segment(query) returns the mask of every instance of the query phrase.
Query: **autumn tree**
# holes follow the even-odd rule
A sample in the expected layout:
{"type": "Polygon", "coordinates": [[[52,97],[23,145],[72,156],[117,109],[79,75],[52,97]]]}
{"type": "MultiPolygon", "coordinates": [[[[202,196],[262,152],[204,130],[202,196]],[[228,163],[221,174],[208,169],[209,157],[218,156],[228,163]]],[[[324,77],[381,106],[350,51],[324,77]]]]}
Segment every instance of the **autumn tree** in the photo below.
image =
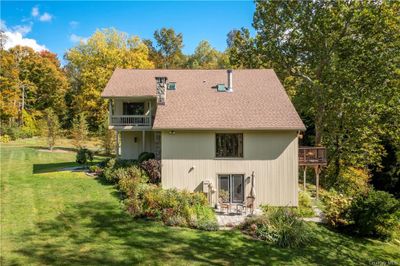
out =
{"type": "Polygon", "coordinates": [[[66,53],[65,58],[67,62],[66,69],[71,85],[71,90],[67,97],[67,103],[71,111],[70,117],[74,117],[77,113],[86,112],[89,125],[92,130],[98,130],[101,125],[105,120],[107,111],[107,102],[99,96],[105,87],[113,72],[117,68],[153,68],[154,64],[148,59],[149,51],[146,45],[141,41],[139,37],[131,36],[113,29],[97,30],[86,42],[81,41],[78,45],[72,48],[66,53]]]}

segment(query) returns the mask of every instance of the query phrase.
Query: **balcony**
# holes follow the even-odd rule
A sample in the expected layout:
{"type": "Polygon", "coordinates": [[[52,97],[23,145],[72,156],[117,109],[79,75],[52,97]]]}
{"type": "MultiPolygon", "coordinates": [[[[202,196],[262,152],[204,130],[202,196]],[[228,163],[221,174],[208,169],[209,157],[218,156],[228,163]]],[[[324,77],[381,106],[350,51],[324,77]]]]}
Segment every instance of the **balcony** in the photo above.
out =
{"type": "Polygon", "coordinates": [[[152,119],[151,115],[114,115],[110,116],[110,126],[115,127],[128,127],[147,128],[151,128],[152,124],[152,119]]]}
{"type": "Polygon", "coordinates": [[[299,165],[302,166],[324,166],[327,164],[326,149],[325,147],[299,147],[299,165]]]}

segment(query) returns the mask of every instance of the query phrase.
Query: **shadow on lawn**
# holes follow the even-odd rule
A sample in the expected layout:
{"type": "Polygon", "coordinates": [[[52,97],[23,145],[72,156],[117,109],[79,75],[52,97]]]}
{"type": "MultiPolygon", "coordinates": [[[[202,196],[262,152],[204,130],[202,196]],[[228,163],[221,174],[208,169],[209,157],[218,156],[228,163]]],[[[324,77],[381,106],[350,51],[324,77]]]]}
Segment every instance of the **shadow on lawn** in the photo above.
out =
{"type": "MultiPolygon", "coordinates": [[[[195,230],[166,227],[155,222],[143,220],[134,220],[120,209],[119,205],[106,202],[90,201],[70,206],[53,221],[38,223],[35,230],[26,232],[21,238],[24,242],[18,252],[27,258],[30,262],[40,264],[75,265],[132,265],[140,263],[149,264],[184,262],[194,262],[204,264],[269,264],[274,263],[283,264],[293,262],[313,263],[330,265],[365,264],[367,259],[361,253],[364,247],[363,242],[341,236],[331,232],[329,239],[317,239],[307,247],[303,249],[280,249],[269,246],[262,242],[246,238],[236,231],[210,232],[203,232],[195,230]]],[[[380,253],[375,255],[377,260],[391,255],[380,253]]],[[[322,228],[317,230],[326,230],[322,228]]]]}

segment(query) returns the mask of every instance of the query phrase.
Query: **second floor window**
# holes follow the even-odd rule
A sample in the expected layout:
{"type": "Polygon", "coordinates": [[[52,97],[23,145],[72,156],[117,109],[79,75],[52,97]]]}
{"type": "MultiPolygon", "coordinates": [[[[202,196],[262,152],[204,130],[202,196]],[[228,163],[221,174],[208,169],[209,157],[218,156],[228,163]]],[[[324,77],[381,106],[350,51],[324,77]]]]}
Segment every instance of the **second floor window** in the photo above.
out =
{"type": "Polygon", "coordinates": [[[124,102],[123,105],[123,115],[144,115],[144,103],[130,103],[124,102]]]}
{"type": "Polygon", "coordinates": [[[216,157],[219,158],[239,158],[243,157],[243,134],[239,133],[217,133],[216,136],[216,157]]]}

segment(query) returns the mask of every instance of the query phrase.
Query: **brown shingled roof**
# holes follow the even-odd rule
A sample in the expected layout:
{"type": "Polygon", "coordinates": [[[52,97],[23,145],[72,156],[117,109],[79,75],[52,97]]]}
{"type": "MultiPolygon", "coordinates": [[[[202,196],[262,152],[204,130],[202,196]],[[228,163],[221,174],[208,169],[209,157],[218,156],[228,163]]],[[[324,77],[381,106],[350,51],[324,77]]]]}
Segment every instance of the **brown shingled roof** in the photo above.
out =
{"type": "Polygon", "coordinates": [[[274,71],[269,69],[261,70],[233,70],[233,92],[217,92],[215,86],[222,83],[227,84],[227,70],[132,70],[116,69],[102,94],[103,97],[121,97],[156,96],[156,76],[166,76],[169,82],[176,82],[176,90],[167,90],[166,105],[158,105],[153,128],[158,129],[196,129],[201,130],[212,129],[229,130],[233,129],[264,130],[305,130],[305,126],[301,120],[274,71]]]}

